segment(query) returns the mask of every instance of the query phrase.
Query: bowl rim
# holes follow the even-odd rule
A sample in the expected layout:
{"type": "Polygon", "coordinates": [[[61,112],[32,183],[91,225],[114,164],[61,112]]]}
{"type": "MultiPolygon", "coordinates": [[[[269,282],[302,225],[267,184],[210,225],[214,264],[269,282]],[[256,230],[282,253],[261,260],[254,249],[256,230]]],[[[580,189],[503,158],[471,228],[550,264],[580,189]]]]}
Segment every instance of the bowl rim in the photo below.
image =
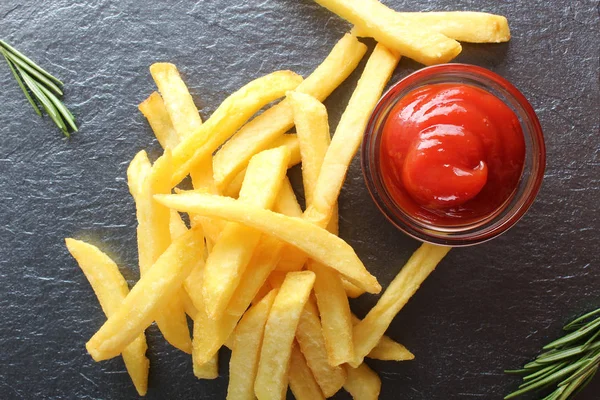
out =
{"type": "MultiPolygon", "coordinates": [[[[366,186],[372,199],[379,210],[394,226],[415,239],[434,244],[459,247],[474,245],[488,241],[506,232],[522,218],[534,202],[541,187],[546,165],[546,153],[544,135],[538,118],[532,106],[522,93],[508,80],[494,72],[479,66],[460,63],[448,63],[422,68],[397,81],[382,95],[372,112],[366,127],[361,147],[361,167],[366,186]],[[526,151],[526,157],[533,157],[532,167],[529,176],[525,176],[525,167],[519,182],[519,186],[515,191],[526,181],[525,191],[517,198],[516,203],[500,221],[493,221],[504,211],[502,207],[485,219],[484,230],[479,229],[482,224],[470,228],[466,226],[457,230],[421,223],[402,210],[390,197],[388,193],[382,193],[378,186],[387,192],[383,183],[375,184],[379,177],[378,164],[374,164],[372,158],[373,144],[381,134],[382,122],[377,130],[376,126],[381,120],[385,121],[392,107],[387,107],[405,94],[423,85],[432,84],[431,79],[446,76],[456,82],[459,77],[468,78],[469,75],[500,87],[507,98],[511,98],[523,112],[526,121],[521,121],[524,136],[531,139],[530,151],[526,151]]],[[[506,201],[515,200],[514,196],[506,201]]],[[[489,90],[492,95],[498,96],[489,90]]]]}

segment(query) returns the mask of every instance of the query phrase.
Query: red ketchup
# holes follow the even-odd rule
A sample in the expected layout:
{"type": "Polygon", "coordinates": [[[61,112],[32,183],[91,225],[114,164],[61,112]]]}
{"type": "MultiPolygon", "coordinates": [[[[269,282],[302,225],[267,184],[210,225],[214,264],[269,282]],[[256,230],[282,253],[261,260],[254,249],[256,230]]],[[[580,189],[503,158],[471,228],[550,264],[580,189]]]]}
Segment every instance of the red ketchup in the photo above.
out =
{"type": "Polygon", "coordinates": [[[523,168],[525,156],[525,144],[521,126],[515,113],[501,100],[485,90],[470,85],[451,83],[441,83],[428,85],[411,91],[394,106],[385,123],[382,135],[380,153],[382,178],[388,191],[399,207],[415,218],[435,225],[452,226],[468,224],[484,218],[498,210],[511,196],[517,187],[523,168]]]}

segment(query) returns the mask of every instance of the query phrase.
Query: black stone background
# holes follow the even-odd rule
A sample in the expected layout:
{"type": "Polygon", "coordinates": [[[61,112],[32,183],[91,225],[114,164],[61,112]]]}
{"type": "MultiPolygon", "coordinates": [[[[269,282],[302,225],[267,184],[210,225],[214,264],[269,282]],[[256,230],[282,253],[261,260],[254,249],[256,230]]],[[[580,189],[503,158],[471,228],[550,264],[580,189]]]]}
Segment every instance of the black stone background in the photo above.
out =
{"type": "MultiPolygon", "coordinates": [[[[86,280],[66,250],[62,239],[68,235],[97,242],[118,261],[130,283],[137,279],[134,206],[126,187],[125,173],[128,162],[139,149],[148,149],[155,158],[160,148],[136,105],[155,89],[147,67],[156,60],[176,63],[205,119],[227,95],[250,80],[277,69],[291,69],[305,76],[317,66],[350,25],[308,0],[232,1],[75,1],[67,0],[27,1],[3,0],[0,4],[0,35],[67,82],[65,102],[77,117],[81,130],[70,140],[63,139],[49,118],[37,118],[4,64],[0,66],[0,398],[119,399],[137,396],[120,359],[94,364],[83,346],[105,319],[86,280]]],[[[513,37],[508,45],[466,45],[456,61],[482,65],[508,78],[526,95],[539,115],[547,140],[548,161],[544,184],[537,201],[520,223],[505,235],[487,244],[452,251],[390,326],[389,335],[407,345],[418,357],[413,363],[368,362],[383,378],[381,399],[499,399],[517,386],[517,379],[502,374],[504,368],[517,367],[536,354],[542,344],[559,335],[562,324],[578,314],[600,306],[599,237],[599,63],[600,26],[597,1],[391,0],[385,2],[401,11],[477,10],[503,14],[509,19],[513,37]]],[[[418,245],[396,230],[378,213],[365,188],[357,159],[353,163],[340,198],[341,233],[385,287],[418,245]]],[[[167,346],[154,326],[148,330],[151,365],[149,399],[202,399],[225,398],[228,354],[222,351],[221,377],[215,381],[197,381],[192,374],[190,357],[167,346]]],[[[326,102],[334,128],[360,73],[360,67],[326,102]]],[[[374,296],[365,296],[351,305],[362,316],[378,299],[374,296]]],[[[405,58],[395,72],[394,81],[421,67],[405,58]]],[[[600,376],[579,399],[600,399],[600,376]]],[[[299,171],[291,171],[297,185],[299,171]]]]}

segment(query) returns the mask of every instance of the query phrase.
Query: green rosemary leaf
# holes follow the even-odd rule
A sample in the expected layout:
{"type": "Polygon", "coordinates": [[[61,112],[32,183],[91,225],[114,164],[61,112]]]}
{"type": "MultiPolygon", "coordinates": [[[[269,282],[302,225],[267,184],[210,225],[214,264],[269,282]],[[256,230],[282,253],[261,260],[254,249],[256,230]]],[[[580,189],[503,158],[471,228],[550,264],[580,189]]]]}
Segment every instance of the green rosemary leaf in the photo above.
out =
{"type": "Polygon", "coordinates": [[[578,318],[566,325],[565,325],[563,329],[567,331],[577,329],[586,324],[583,322],[585,321],[591,317],[596,315],[600,315],[600,309],[599,309],[592,311],[578,318]]]}
{"type": "Polygon", "coordinates": [[[55,123],[63,132],[67,136],[69,136],[67,128],[60,114],[56,109],[50,99],[47,98],[47,97],[37,84],[25,71],[21,70],[21,74],[27,86],[32,92],[37,99],[42,105],[50,117],[55,123]]]}
{"type": "Polygon", "coordinates": [[[567,364],[567,362],[562,362],[564,363],[550,365],[550,366],[540,370],[533,374],[527,376],[523,378],[524,382],[531,384],[545,378],[560,369],[565,367],[567,364]]]}
{"type": "Polygon", "coordinates": [[[13,47],[8,44],[4,41],[0,39],[0,46],[4,47],[7,51],[13,54],[19,58],[24,61],[39,72],[44,75],[49,79],[55,82],[58,86],[63,86],[63,82],[42,68],[26,56],[13,47]]]}
{"type": "Polygon", "coordinates": [[[16,65],[26,71],[39,82],[42,83],[59,95],[63,94],[62,90],[53,82],[47,78],[47,77],[40,73],[35,69],[18,57],[9,54],[11,61],[16,65]]]}
{"type": "Polygon", "coordinates": [[[27,99],[34,109],[38,116],[42,117],[41,111],[29,93],[17,71],[8,57],[6,53],[5,49],[0,47],[0,51],[4,57],[13,75],[19,86],[22,90],[27,99]]]}
{"type": "Polygon", "coordinates": [[[591,378],[594,376],[598,369],[597,364],[595,367],[590,369],[576,379],[571,382],[568,386],[562,386],[565,388],[561,396],[556,399],[558,400],[566,400],[572,395],[574,395],[585,387],[591,378]]]}
{"type": "Polygon", "coordinates": [[[530,372],[530,370],[528,369],[520,369],[516,370],[504,370],[504,373],[509,374],[513,374],[517,375],[524,374],[530,372]]]}
{"type": "Polygon", "coordinates": [[[42,85],[39,85],[39,87],[54,105],[57,110],[61,114],[63,118],[73,131],[77,132],[78,129],[75,123],[73,115],[69,111],[59,99],[55,95],[42,85]]]}
{"type": "Polygon", "coordinates": [[[582,345],[574,347],[559,351],[554,354],[550,356],[544,357],[540,356],[535,361],[541,364],[546,364],[555,362],[570,358],[581,354],[586,351],[592,350],[600,348],[600,341],[590,346],[582,345]]]}
{"type": "Polygon", "coordinates": [[[584,338],[592,332],[593,332],[600,327],[600,319],[598,319],[589,324],[584,327],[561,338],[547,345],[542,348],[546,350],[563,346],[573,343],[584,338]]]}

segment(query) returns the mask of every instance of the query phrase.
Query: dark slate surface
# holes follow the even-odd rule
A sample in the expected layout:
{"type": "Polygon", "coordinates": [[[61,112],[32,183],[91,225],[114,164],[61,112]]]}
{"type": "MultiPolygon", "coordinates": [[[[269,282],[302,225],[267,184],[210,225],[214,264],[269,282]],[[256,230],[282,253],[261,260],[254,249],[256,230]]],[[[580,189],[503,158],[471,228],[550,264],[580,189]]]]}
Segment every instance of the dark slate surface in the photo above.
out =
{"type": "MultiPolygon", "coordinates": [[[[276,69],[289,68],[306,75],[320,62],[349,26],[309,0],[163,2],[50,0],[45,2],[4,0],[0,3],[1,36],[67,82],[65,101],[78,118],[82,131],[70,140],[62,139],[48,118],[36,118],[4,64],[0,68],[1,101],[0,128],[0,398],[120,399],[136,397],[120,358],[97,364],[85,353],[84,343],[105,320],[90,288],[63,245],[65,235],[97,241],[119,262],[128,280],[137,279],[134,210],[125,182],[126,163],[143,147],[156,154],[159,148],[136,106],[154,89],[147,67],[157,60],[177,63],[205,118],[231,92],[251,79],[276,69]]],[[[514,35],[509,45],[466,45],[458,60],[485,66],[507,77],[531,100],[545,130],[548,152],[546,179],[537,202],[517,227],[493,242],[452,252],[394,322],[388,334],[416,352],[417,360],[409,363],[369,362],[383,377],[382,399],[500,399],[518,383],[501,372],[506,367],[516,367],[534,355],[541,344],[558,335],[563,322],[584,311],[600,306],[600,280],[598,248],[599,153],[599,58],[600,31],[597,1],[507,2],[464,0],[392,0],[386,2],[401,10],[481,10],[507,15],[514,35]]],[[[341,236],[350,242],[385,287],[418,244],[389,225],[371,203],[355,159],[341,196],[341,236]]],[[[222,377],[212,383],[194,380],[189,357],[166,346],[154,327],[148,330],[151,363],[149,398],[213,399],[225,397],[227,355],[222,355],[222,377]]],[[[359,75],[355,74],[326,101],[334,127],[359,75]]],[[[377,299],[366,295],[352,305],[362,315],[377,299]]],[[[395,80],[420,67],[404,59],[395,75],[395,80]]],[[[579,399],[598,399],[600,378],[579,399]]]]}

